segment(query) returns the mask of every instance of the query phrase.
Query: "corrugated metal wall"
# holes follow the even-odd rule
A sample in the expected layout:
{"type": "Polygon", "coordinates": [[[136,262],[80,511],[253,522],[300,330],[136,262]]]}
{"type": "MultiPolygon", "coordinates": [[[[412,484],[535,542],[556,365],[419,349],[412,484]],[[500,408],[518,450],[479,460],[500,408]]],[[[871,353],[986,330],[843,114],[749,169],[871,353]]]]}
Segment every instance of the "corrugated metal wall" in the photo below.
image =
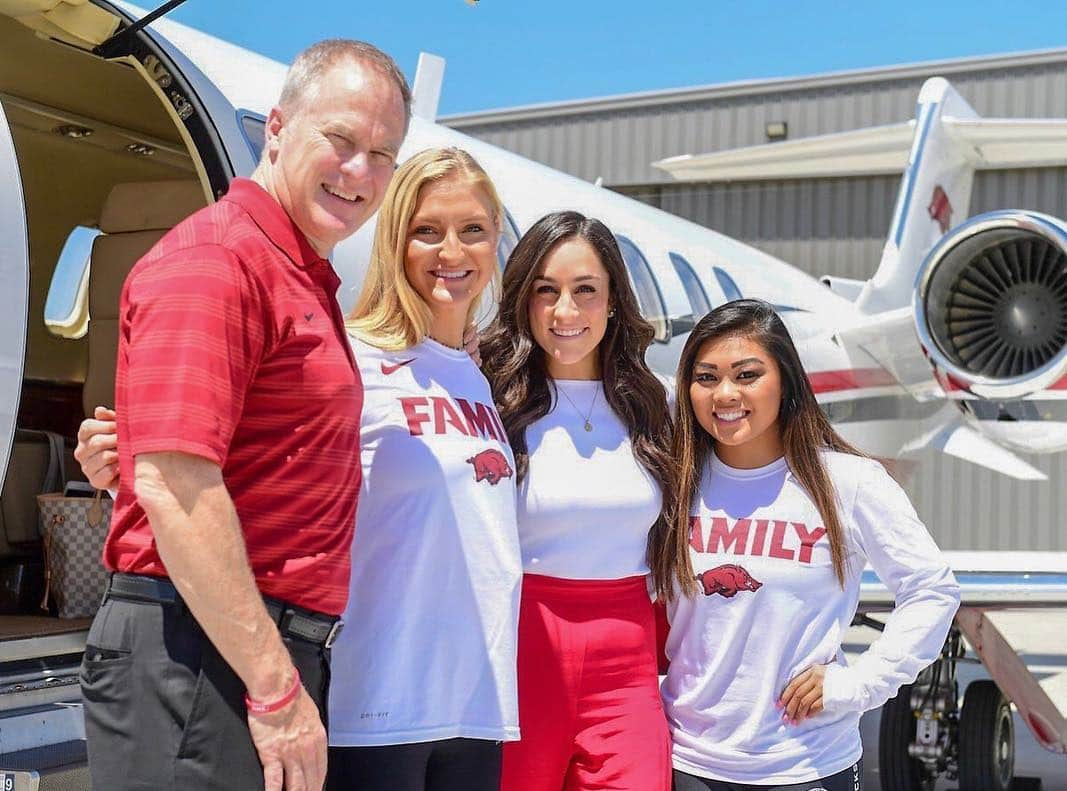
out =
{"type": "Polygon", "coordinates": [[[906,486],[920,515],[943,548],[967,550],[1005,550],[1067,551],[1067,532],[1063,517],[1067,512],[1067,454],[1025,456],[1026,460],[1049,476],[1048,482],[1017,482],[995,472],[936,453],[925,453],[919,459],[918,470],[906,486]]]}
{"type": "Polygon", "coordinates": [[[991,69],[952,67],[910,70],[907,77],[874,77],[808,87],[773,90],[773,86],[761,86],[758,93],[717,96],[703,100],[673,101],[669,95],[654,105],[645,100],[615,109],[600,110],[571,107],[564,113],[518,113],[514,120],[503,110],[498,121],[456,116],[441,120],[466,133],[590,181],[602,176],[605,184],[614,187],[669,183],[672,177],[649,164],[663,158],[766,143],[765,123],[786,120],[791,139],[913,119],[919,90],[925,78],[944,74],[981,115],[1013,117],[1024,116],[1067,117],[1067,53],[1051,61],[991,69]]]}
{"type": "MultiPolygon", "coordinates": [[[[787,120],[790,139],[911,119],[922,80],[936,72],[913,69],[905,78],[883,75],[802,89],[768,90],[691,101],[633,102],[636,106],[576,112],[574,106],[510,121],[504,111],[500,120],[445,119],[463,131],[591,181],[602,176],[606,186],[756,246],[815,275],[828,274],[865,280],[874,272],[887,233],[899,183],[897,176],[718,184],[680,184],[648,164],[663,157],[763,143],[766,121],[787,120]]],[[[921,456],[918,472],[908,487],[918,510],[945,549],[1067,550],[1067,454],[1026,457],[1049,476],[1049,483],[1022,483],[935,452],[921,456]]],[[[957,65],[942,70],[981,115],[1015,117],[1067,117],[1067,52],[1037,58],[1022,56],[1016,65],[957,65]]],[[[1067,167],[977,173],[970,213],[1023,207],[1067,218],[1067,167]]]]}

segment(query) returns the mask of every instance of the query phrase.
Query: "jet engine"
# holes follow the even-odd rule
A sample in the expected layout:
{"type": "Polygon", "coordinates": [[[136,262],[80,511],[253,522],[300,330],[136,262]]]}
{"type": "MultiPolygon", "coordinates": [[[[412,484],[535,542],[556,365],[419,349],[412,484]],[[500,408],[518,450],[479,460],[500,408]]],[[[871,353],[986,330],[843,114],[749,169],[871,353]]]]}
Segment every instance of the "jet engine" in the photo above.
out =
{"type": "Polygon", "coordinates": [[[931,251],[919,269],[913,301],[914,316],[920,341],[947,390],[967,392],[980,398],[1002,401],[1021,398],[1049,387],[1067,375],[1067,225],[1053,217],[1026,211],[998,211],[976,216],[943,237],[931,251]]]}

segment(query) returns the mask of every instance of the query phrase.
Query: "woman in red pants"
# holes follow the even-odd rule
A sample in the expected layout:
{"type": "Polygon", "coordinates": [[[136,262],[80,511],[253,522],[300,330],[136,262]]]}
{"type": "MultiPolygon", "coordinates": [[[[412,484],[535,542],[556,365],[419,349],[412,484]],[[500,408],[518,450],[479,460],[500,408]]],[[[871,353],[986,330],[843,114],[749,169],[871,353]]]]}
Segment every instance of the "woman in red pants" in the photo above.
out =
{"type": "Polygon", "coordinates": [[[529,230],[512,253],[504,274],[500,311],[481,344],[484,368],[515,456],[519,494],[517,514],[524,571],[520,618],[518,674],[521,741],[504,744],[502,790],[507,791],[594,791],[600,789],[663,791],[670,788],[670,741],[663,714],[656,671],[654,622],[648,587],[647,544],[666,535],[663,494],[673,491],[675,468],[670,456],[670,425],[665,388],[643,361],[654,330],[641,316],[617,243],[607,227],[574,211],[547,215],[529,230]]]}

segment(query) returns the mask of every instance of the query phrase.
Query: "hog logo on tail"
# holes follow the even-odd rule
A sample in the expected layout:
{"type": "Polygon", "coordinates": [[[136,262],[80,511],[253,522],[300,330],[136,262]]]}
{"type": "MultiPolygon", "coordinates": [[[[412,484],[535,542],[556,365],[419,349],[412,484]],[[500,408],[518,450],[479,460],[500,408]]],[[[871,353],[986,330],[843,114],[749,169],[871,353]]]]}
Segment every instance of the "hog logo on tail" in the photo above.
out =
{"type": "Polygon", "coordinates": [[[933,191],[931,201],[927,208],[930,218],[938,224],[941,233],[946,233],[951,226],[951,219],[953,211],[948,195],[940,185],[936,185],[933,191]]]}
{"type": "Polygon", "coordinates": [[[705,595],[719,594],[726,598],[732,598],[740,591],[756,591],[763,586],[761,582],[752,577],[746,569],[739,565],[733,564],[726,564],[705,571],[696,577],[702,584],[705,595]]]}
{"type": "Polygon", "coordinates": [[[513,472],[506,457],[501,451],[494,449],[487,449],[466,460],[468,464],[473,464],[476,482],[486,481],[491,485],[496,485],[501,479],[512,477],[513,472]]]}

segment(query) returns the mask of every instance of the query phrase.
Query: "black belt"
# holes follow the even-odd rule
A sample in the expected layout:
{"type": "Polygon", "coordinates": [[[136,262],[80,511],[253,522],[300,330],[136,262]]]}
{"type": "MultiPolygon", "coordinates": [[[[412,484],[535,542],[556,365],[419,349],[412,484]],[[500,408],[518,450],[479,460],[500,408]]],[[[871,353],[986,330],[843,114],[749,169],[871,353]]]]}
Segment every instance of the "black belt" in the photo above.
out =
{"type": "MultiPolygon", "coordinates": [[[[282,636],[296,638],[322,646],[328,649],[332,647],[343,626],[340,618],[307,610],[270,597],[264,597],[264,603],[269,614],[278,627],[282,636]]],[[[112,573],[104,599],[111,597],[127,600],[184,606],[181,596],[171,581],[165,578],[121,573],[112,573]]]]}

